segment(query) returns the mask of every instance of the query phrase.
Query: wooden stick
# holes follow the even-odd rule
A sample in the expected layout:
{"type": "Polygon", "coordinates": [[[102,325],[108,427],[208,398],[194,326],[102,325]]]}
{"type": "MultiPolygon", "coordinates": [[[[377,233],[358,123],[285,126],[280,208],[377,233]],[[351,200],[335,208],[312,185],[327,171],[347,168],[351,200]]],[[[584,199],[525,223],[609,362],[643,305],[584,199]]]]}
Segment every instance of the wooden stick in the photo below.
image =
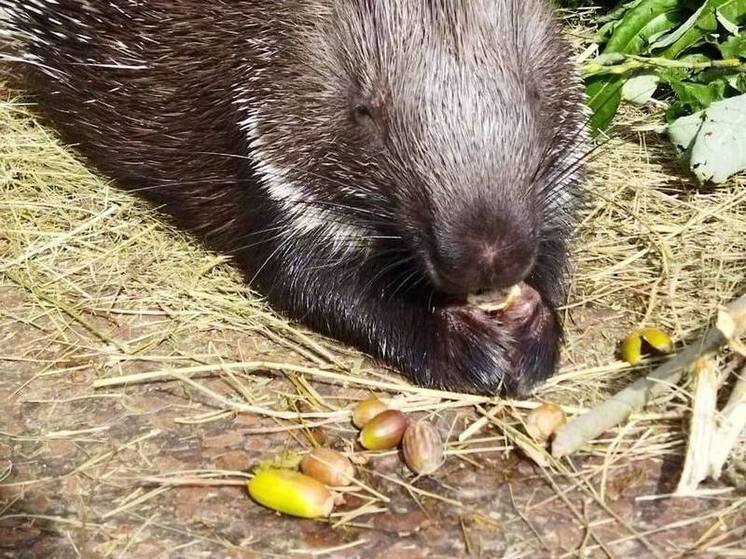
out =
{"type": "MultiPolygon", "coordinates": [[[[595,408],[569,422],[557,431],[552,447],[552,454],[557,458],[568,455],[580,449],[583,445],[599,436],[605,431],[621,423],[631,414],[643,408],[650,400],[663,393],[667,387],[678,382],[684,372],[701,356],[717,350],[728,342],[729,338],[716,326],[708,330],[700,342],[688,346],[671,359],[654,370],[647,376],[637,380],[595,408]]],[[[729,336],[739,336],[746,328],[746,294],[730,303],[721,312],[720,324],[724,312],[735,323],[729,336]]]]}
{"type": "Polygon", "coordinates": [[[741,433],[746,427],[746,366],[744,366],[730,396],[729,400],[722,412],[718,429],[714,436],[714,443],[711,451],[710,462],[710,474],[713,479],[719,479],[724,465],[737,442],[741,433]]]}
{"type": "Polygon", "coordinates": [[[675,496],[687,496],[696,494],[700,482],[704,480],[708,475],[710,467],[710,456],[713,446],[716,427],[718,376],[717,366],[711,357],[700,357],[691,368],[691,373],[693,380],[693,392],[694,396],[690,424],[690,431],[683,469],[675,492],[675,496]]]}

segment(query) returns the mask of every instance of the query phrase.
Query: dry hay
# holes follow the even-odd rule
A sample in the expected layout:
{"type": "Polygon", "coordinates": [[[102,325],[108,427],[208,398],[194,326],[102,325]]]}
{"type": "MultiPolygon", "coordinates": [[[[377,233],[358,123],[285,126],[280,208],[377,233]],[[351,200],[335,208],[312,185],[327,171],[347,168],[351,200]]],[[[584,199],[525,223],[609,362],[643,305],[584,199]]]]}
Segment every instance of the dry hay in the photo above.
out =
{"type": "MultiPolygon", "coordinates": [[[[528,402],[506,402],[411,387],[401,378],[373,366],[368,359],[279,318],[251,293],[223,257],[209,253],[168,225],[152,209],[91,173],[34,116],[33,109],[6,87],[0,90],[0,299],[0,369],[28,365],[36,374],[3,391],[16,401],[34,394],[37,405],[60,406],[71,401],[67,386],[78,372],[94,371],[73,398],[136,402],[136,396],[153,383],[166,384],[184,400],[175,419],[188,428],[247,413],[273,418],[274,428],[262,422],[259,431],[278,431],[292,448],[309,447],[313,426],[324,424],[340,437],[354,440],[346,421],[348,404],[372,390],[387,394],[397,406],[409,411],[424,411],[452,422],[448,453],[466,460],[487,452],[514,452],[525,411],[544,399],[562,403],[570,414],[580,412],[651,367],[652,358],[633,368],[616,360],[615,349],[622,334],[639,325],[666,327],[678,341],[695,341],[721,304],[746,291],[746,179],[739,177],[719,187],[698,188],[679,168],[668,145],[646,126],[650,115],[627,109],[611,140],[595,160],[590,184],[591,204],[579,233],[575,259],[577,267],[566,313],[569,333],[563,369],[528,402]],[[44,383],[46,400],[33,391],[36,383],[44,383]],[[112,384],[91,388],[95,379],[107,379],[112,384]],[[17,336],[23,325],[34,334],[17,336]]],[[[542,473],[563,500],[567,484],[607,510],[611,522],[625,523],[606,507],[609,479],[628,465],[652,459],[663,462],[682,456],[688,400],[682,387],[585,449],[577,459],[554,463],[542,473]]],[[[95,528],[120,513],[132,511],[179,484],[244,484],[245,472],[208,469],[166,471],[136,465],[114,473],[133,485],[109,513],[87,521],[95,528]]],[[[702,527],[726,526],[725,534],[700,527],[695,548],[725,554],[738,552],[738,533],[733,520],[743,513],[744,495],[718,490],[702,527]]],[[[138,447],[160,431],[139,431],[117,449],[99,450],[63,476],[9,478],[15,488],[60,481],[80,473],[102,477],[113,475],[105,466],[116,454],[138,447]]],[[[1,433],[11,444],[23,438],[103,442],[95,424],[68,430],[64,419],[58,432],[26,430],[1,433]]],[[[383,485],[403,484],[414,499],[431,498],[461,507],[458,491],[430,491],[403,477],[387,476],[383,485]]],[[[360,487],[361,507],[332,522],[352,524],[384,506],[382,494],[360,487]]],[[[586,525],[590,538],[581,548],[588,553],[645,537],[632,529],[616,542],[603,541],[586,525]]],[[[116,543],[102,555],[126,552],[132,541],[116,543]]],[[[54,522],[79,526],[81,519],[59,516],[54,522]]],[[[583,514],[567,501],[576,522],[583,526],[583,514]]]]}

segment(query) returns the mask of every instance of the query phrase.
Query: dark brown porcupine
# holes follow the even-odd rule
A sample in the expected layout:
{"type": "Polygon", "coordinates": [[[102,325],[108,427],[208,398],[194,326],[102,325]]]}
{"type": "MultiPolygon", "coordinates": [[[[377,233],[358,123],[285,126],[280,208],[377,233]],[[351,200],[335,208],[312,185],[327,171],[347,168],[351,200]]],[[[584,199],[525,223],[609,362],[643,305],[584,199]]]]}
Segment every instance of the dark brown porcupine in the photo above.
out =
{"type": "Polygon", "coordinates": [[[305,0],[0,0],[0,14],[13,46],[4,58],[17,62],[29,92],[52,123],[100,171],[152,201],[213,248],[231,254],[249,280],[277,308],[315,328],[365,350],[422,385],[477,392],[523,393],[555,371],[562,331],[556,308],[564,300],[568,239],[578,205],[586,140],[580,83],[547,2],[536,0],[305,0]],[[521,299],[503,312],[489,313],[467,303],[466,294],[526,282],[521,299]]]}

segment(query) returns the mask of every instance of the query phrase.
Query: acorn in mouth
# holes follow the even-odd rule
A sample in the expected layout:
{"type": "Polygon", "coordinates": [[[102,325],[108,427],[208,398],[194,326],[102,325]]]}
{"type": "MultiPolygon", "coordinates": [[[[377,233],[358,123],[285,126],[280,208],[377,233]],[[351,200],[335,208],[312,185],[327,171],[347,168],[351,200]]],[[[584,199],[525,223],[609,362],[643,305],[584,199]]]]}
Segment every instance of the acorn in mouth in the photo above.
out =
{"type": "Polygon", "coordinates": [[[488,290],[468,295],[467,300],[467,304],[475,306],[488,313],[496,313],[504,310],[510,306],[521,298],[524,290],[524,284],[517,284],[508,288],[488,290]]]}

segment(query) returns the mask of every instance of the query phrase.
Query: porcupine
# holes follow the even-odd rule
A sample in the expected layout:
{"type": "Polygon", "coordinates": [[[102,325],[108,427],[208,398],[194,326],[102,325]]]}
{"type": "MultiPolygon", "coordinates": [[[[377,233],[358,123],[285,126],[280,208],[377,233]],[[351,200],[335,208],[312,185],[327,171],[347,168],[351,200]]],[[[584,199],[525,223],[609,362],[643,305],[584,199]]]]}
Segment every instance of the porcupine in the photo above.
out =
{"type": "Polygon", "coordinates": [[[230,0],[0,0],[0,10],[14,50],[5,57],[15,62],[40,110],[92,165],[124,187],[140,193],[213,248],[230,255],[251,283],[276,309],[321,332],[351,344],[400,371],[419,385],[482,393],[524,394],[556,369],[563,329],[557,309],[566,296],[568,246],[581,195],[586,140],[582,89],[566,43],[547,2],[539,0],[230,0]],[[521,296],[502,311],[488,312],[470,303],[466,295],[522,283],[521,296]]]}

